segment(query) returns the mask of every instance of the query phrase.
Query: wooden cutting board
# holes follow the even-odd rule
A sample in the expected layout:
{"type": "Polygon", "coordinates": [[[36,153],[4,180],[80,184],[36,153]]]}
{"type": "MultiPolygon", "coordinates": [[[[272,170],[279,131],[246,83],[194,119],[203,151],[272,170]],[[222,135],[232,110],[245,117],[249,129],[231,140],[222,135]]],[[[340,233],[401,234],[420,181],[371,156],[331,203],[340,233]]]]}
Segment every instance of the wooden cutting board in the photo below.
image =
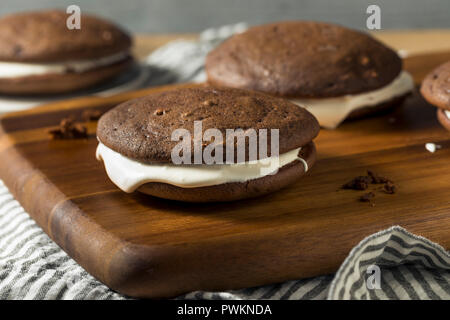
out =
{"type": "MultiPolygon", "coordinates": [[[[223,290],[261,285],[334,272],[357,243],[368,235],[393,225],[399,225],[450,248],[450,133],[439,126],[435,116],[436,110],[415,94],[401,107],[388,115],[346,123],[334,131],[322,130],[317,140],[318,160],[307,176],[291,187],[261,198],[230,203],[190,204],[162,200],[137,194],[126,194],[117,189],[108,179],[101,164],[95,160],[95,122],[89,123],[90,138],[85,140],[51,141],[46,131],[68,115],[80,117],[83,110],[94,109],[105,111],[124,100],[175,87],[169,86],[138,91],[109,98],[86,98],[52,104],[20,113],[4,116],[0,121],[0,176],[18,200],[50,237],[91,274],[115,290],[135,297],[171,297],[193,290],[223,290]],[[373,205],[357,201],[363,192],[339,189],[341,185],[357,175],[365,174],[367,168],[393,179],[399,188],[397,194],[391,195],[377,190],[373,205]],[[423,145],[428,142],[435,142],[443,147],[431,154],[423,145]]],[[[450,59],[450,53],[411,57],[405,61],[406,67],[418,81],[434,66],[450,59]]]]}

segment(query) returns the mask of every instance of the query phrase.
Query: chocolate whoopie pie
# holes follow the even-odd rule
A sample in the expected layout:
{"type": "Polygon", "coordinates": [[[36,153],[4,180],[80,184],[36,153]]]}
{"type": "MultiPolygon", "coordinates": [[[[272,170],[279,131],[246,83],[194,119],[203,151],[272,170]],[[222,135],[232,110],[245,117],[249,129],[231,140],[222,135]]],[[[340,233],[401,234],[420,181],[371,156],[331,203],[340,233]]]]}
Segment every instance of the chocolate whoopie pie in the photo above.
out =
{"type": "Polygon", "coordinates": [[[395,52],[367,34],[352,30],[336,25],[318,22],[292,21],[275,23],[253,27],[243,33],[231,37],[208,54],[206,61],[206,70],[209,84],[256,90],[280,97],[288,98],[293,102],[303,106],[317,118],[322,127],[334,128],[347,118],[361,117],[389,107],[400,100],[413,89],[412,77],[402,69],[402,60],[395,52]]]}
{"type": "Polygon", "coordinates": [[[66,25],[66,21],[69,15],[62,11],[56,10],[21,13],[6,16],[0,19],[0,93],[14,95],[58,94],[90,87],[113,77],[122,72],[132,64],[132,59],[130,55],[131,40],[130,36],[118,27],[108,21],[83,13],[81,15],[81,29],[69,30],[66,25]]]}
{"type": "Polygon", "coordinates": [[[450,61],[441,65],[428,74],[424,80],[421,86],[421,93],[426,100],[431,104],[438,108],[437,113],[437,117],[442,126],[448,130],[450,130],[450,61]]]}
{"type": "Polygon", "coordinates": [[[229,88],[204,87],[175,90],[151,95],[122,103],[102,116],[98,123],[97,134],[99,142],[97,158],[103,161],[109,178],[124,192],[138,191],[161,198],[193,202],[230,201],[262,195],[275,191],[295,182],[314,164],[316,151],[313,141],[319,131],[319,123],[308,111],[286,100],[251,91],[229,88]],[[255,141],[250,138],[252,132],[258,134],[258,152],[251,156],[255,141]],[[185,161],[181,163],[174,160],[174,154],[183,156],[185,161]],[[185,133],[182,139],[175,139],[180,131],[185,133]],[[180,152],[180,143],[186,143],[187,147],[180,152]],[[215,161],[207,160],[208,153],[215,157],[215,161]],[[261,138],[264,134],[268,138],[266,145],[261,138]],[[240,156],[237,150],[245,150],[245,154],[240,156]],[[238,134],[230,139],[230,131],[238,134]],[[208,132],[216,133],[214,137],[207,136],[208,132]]]}

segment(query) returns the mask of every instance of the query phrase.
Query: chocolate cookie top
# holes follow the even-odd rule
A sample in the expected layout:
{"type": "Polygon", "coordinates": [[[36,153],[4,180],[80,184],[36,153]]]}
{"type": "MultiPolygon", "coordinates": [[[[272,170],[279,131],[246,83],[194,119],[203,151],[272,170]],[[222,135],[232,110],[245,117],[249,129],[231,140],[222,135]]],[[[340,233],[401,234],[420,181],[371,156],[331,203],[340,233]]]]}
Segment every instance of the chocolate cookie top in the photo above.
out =
{"type": "Polygon", "coordinates": [[[236,35],[224,42],[209,54],[206,60],[206,70],[209,82],[214,85],[220,85],[257,90],[275,95],[293,97],[330,97],[371,91],[386,85],[398,76],[402,68],[402,61],[395,52],[378,41],[366,34],[328,23],[293,21],[256,26],[241,34],[236,35]]]}
{"type": "MultiPolygon", "coordinates": [[[[99,121],[97,131],[97,137],[104,145],[129,158],[148,163],[157,162],[171,162],[171,151],[180,141],[171,141],[172,132],[177,129],[185,129],[190,132],[192,151],[194,143],[194,121],[202,121],[202,132],[210,128],[219,129],[223,136],[224,146],[226,148],[226,129],[256,129],[267,129],[270,138],[270,129],[279,129],[279,154],[307,145],[319,133],[319,125],[314,116],[304,109],[286,100],[251,91],[227,88],[207,87],[175,90],[151,95],[125,102],[104,114],[99,121]]],[[[248,159],[248,147],[249,139],[246,139],[246,159],[248,159]]],[[[202,151],[206,146],[207,142],[202,144],[202,151]]],[[[270,155],[270,141],[267,150],[270,155]]],[[[225,149],[223,149],[225,159],[225,149]]]]}
{"type": "Polygon", "coordinates": [[[440,108],[450,110],[450,61],[441,65],[428,74],[424,80],[421,86],[421,92],[425,99],[430,103],[440,108]]]}
{"type": "Polygon", "coordinates": [[[52,62],[74,60],[93,59],[110,55],[128,50],[131,45],[131,39],[129,35],[113,24],[104,20],[81,12],[81,29],[69,30],[66,25],[66,21],[69,15],[62,11],[57,10],[45,11],[20,13],[6,16],[0,19],[0,61],[27,62],[52,62]]]}

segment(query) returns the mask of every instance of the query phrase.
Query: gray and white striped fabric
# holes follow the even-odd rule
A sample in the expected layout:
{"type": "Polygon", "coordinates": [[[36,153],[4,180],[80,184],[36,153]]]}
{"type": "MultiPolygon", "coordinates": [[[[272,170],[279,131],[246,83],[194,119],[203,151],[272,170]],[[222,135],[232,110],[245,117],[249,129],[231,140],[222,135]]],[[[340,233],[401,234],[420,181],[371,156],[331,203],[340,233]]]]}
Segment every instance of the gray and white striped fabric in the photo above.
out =
{"type": "Polygon", "coordinates": [[[450,255],[440,246],[422,237],[412,234],[399,226],[395,226],[367,237],[354,248],[335,275],[328,275],[307,279],[287,282],[275,285],[233,291],[225,293],[195,292],[183,296],[183,298],[202,299],[296,299],[305,300],[318,299],[341,300],[357,300],[420,299],[427,300],[450,299],[450,255]],[[378,270],[378,285],[374,272],[367,273],[368,268],[378,270]]]}
{"type": "MultiPolygon", "coordinates": [[[[397,225],[366,238],[352,250],[336,274],[312,278],[253,288],[223,292],[194,292],[178,297],[178,299],[383,299],[450,299],[450,256],[442,247],[424,238],[415,236],[397,225]],[[367,273],[368,268],[375,274],[367,273]]],[[[54,243],[34,222],[10,193],[0,179],[0,299],[128,299],[109,289],[90,275],[54,243]]],[[[147,62],[152,73],[149,85],[189,81],[203,81],[205,77],[203,66],[206,53],[231,34],[245,29],[244,23],[205,31],[198,41],[176,41],[158,50],[148,57],[147,62]]]]}
{"type": "Polygon", "coordinates": [[[0,179],[0,299],[125,299],[122,296],[110,290],[96,280],[83,269],[52,241],[30,217],[13,197],[0,179]]]}

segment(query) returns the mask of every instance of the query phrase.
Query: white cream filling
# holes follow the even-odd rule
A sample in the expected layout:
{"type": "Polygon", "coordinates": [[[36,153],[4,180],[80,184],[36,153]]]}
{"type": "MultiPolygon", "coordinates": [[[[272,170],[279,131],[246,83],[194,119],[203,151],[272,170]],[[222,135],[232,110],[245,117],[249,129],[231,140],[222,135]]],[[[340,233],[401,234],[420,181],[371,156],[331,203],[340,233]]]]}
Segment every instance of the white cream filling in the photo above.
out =
{"type": "Polygon", "coordinates": [[[139,162],[126,157],[99,142],[96,153],[97,160],[103,160],[106,171],[112,182],[125,192],[129,193],[134,191],[142,185],[151,182],[161,182],[185,188],[201,187],[234,182],[243,182],[263,177],[267,175],[276,173],[278,169],[296,160],[302,161],[306,172],[308,168],[307,162],[303,159],[297,156],[301,148],[295,149],[276,157],[271,157],[266,159],[250,161],[244,163],[232,164],[196,165],[176,165],[169,163],[148,164],[139,162]]]}
{"type": "Polygon", "coordinates": [[[130,54],[127,52],[121,52],[116,54],[96,59],[86,60],[79,60],[67,61],[56,63],[47,63],[43,64],[37,63],[28,63],[6,62],[0,62],[0,78],[14,78],[28,76],[52,74],[62,74],[70,72],[79,73],[118,62],[125,59],[130,54]]]}
{"type": "Polygon", "coordinates": [[[450,111],[448,110],[444,110],[444,112],[448,119],[450,119],[450,111]]]}
{"type": "Polygon", "coordinates": [[[292,102],[305,108],[315,116],[322,127],[329,129],[334,129],[343,122],[352,111],[365,107],[375,106],[392,99],[403,95],[412,90],[414,86],[414,82],[410,74],[403,70],[391,83],[384,87],[373,91],[359,94],[342,96],[341,97],[308,99],[293,99],[292,102]]]}

